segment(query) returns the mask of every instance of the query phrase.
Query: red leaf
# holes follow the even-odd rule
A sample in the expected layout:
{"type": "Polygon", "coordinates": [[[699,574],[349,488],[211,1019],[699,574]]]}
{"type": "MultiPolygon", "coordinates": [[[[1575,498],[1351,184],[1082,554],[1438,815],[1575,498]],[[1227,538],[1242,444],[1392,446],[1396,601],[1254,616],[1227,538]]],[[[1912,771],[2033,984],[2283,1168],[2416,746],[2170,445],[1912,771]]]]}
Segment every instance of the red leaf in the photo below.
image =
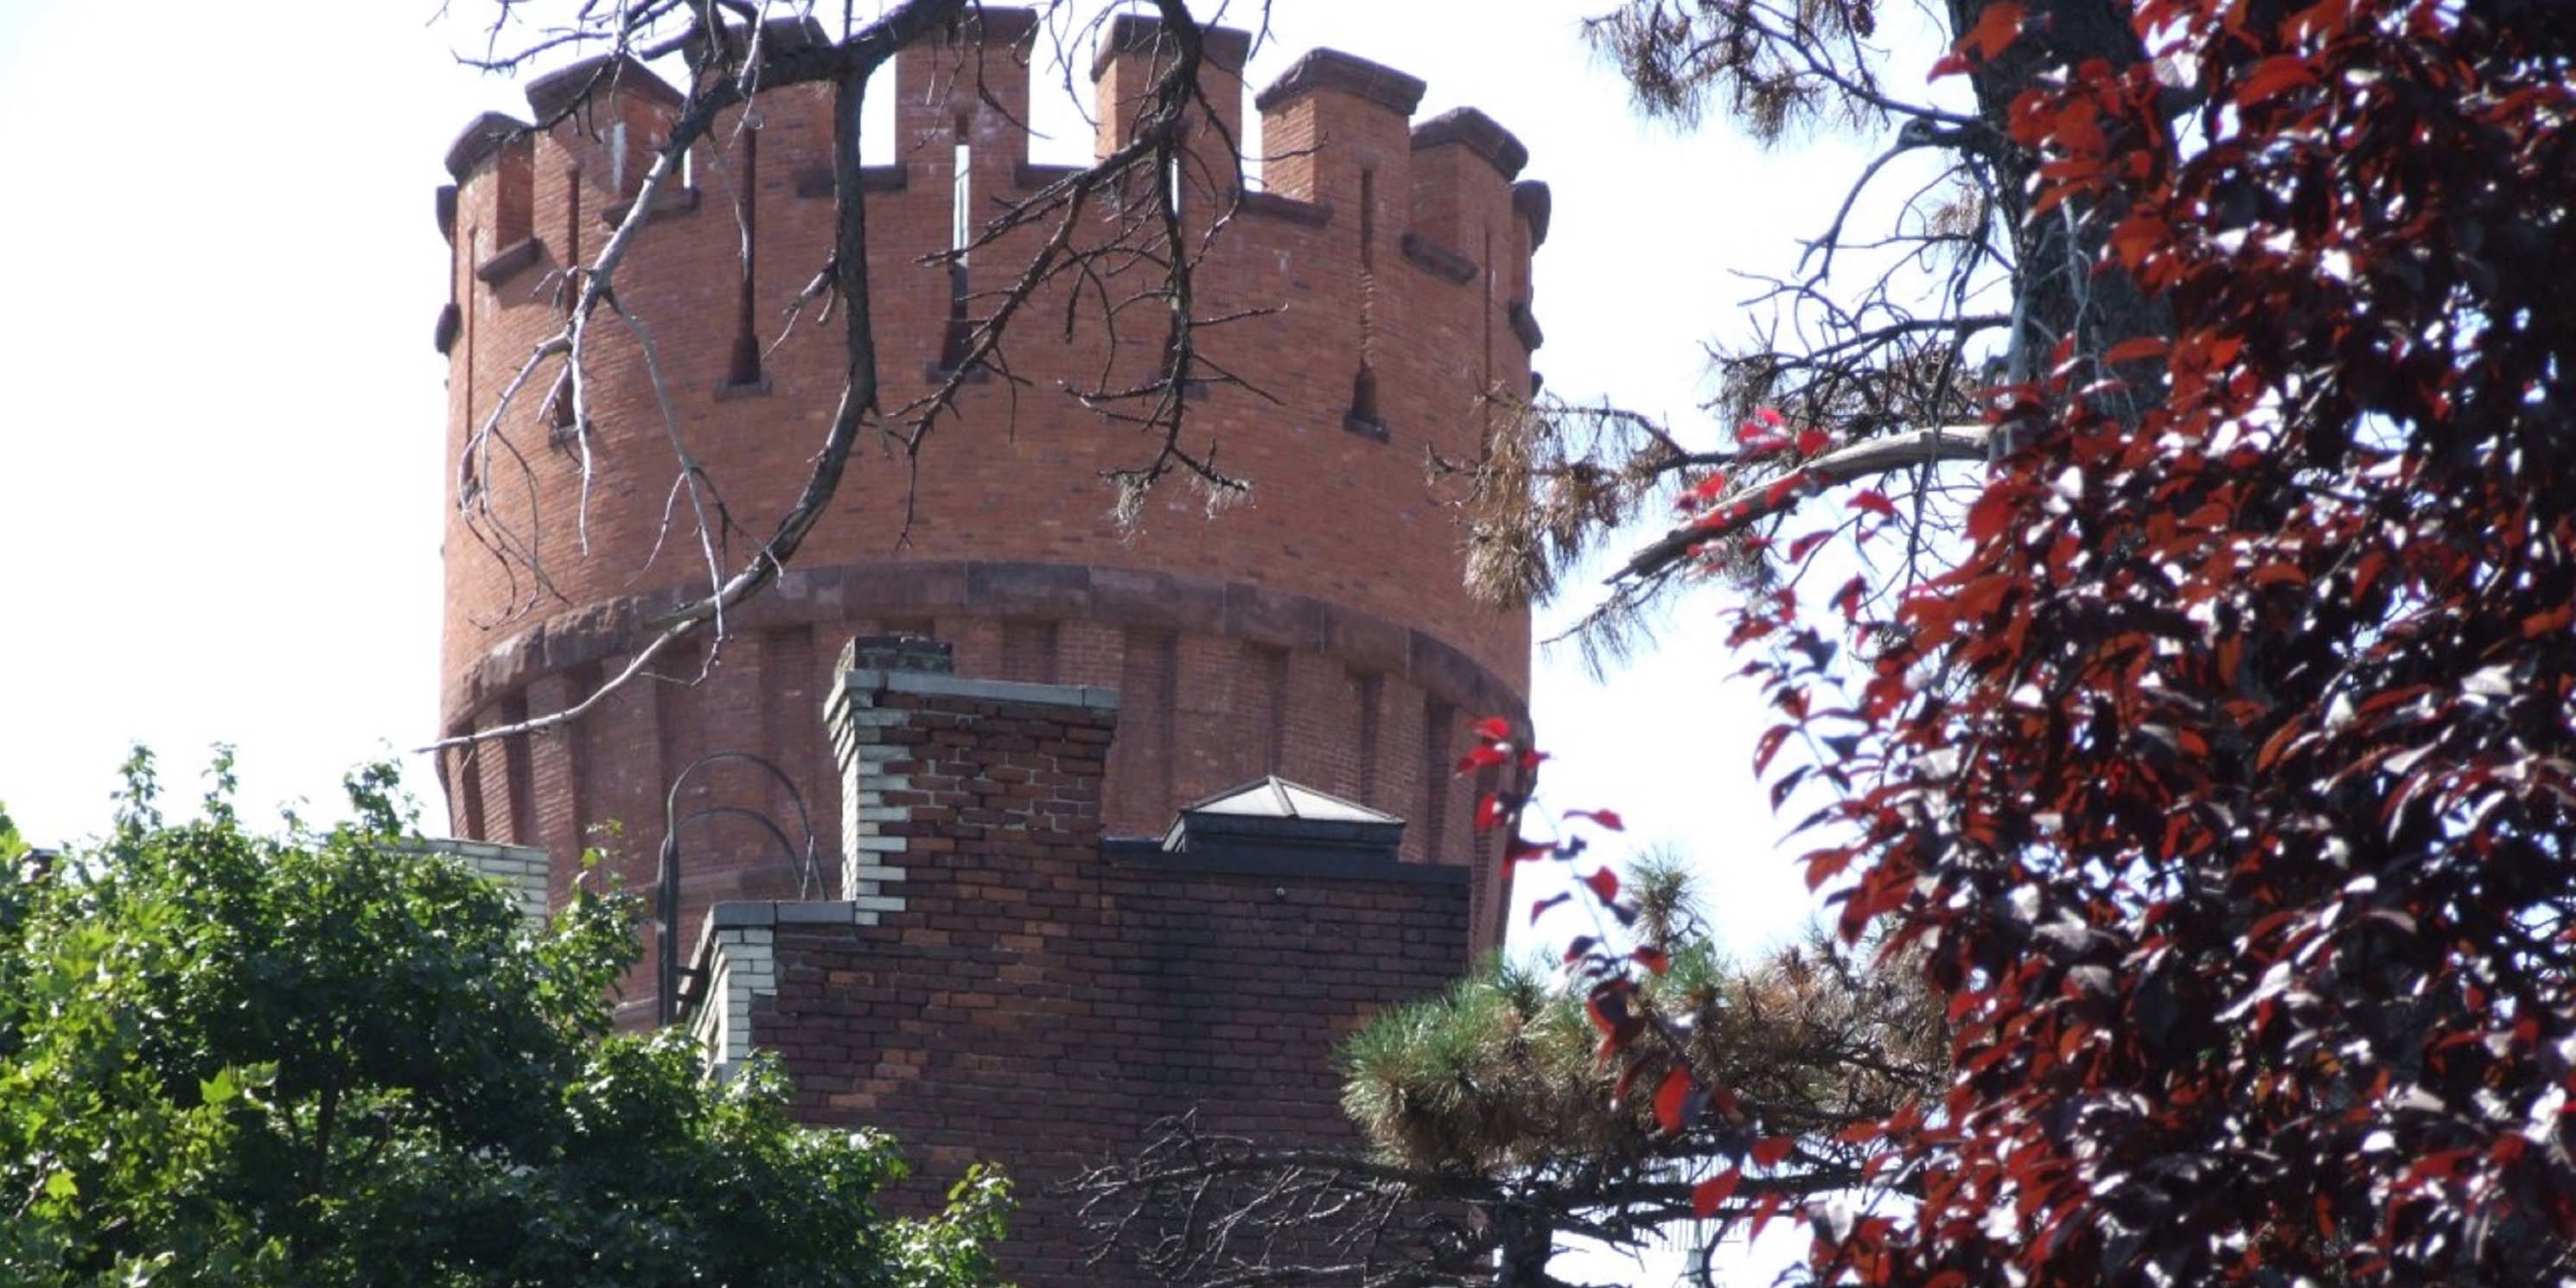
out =
{"type": "Polygon", "coordinates": [[[1484,768],[1499,766],[1507,762],[1509,755],[1504,749],[1492,744],[1484,744],[1471,750],[1456,763],[1455,772],[1459,775],[1468,775],[1484,768]]]}
{"type": "Polygon", "coordinates": [[[1585,884],[1605,903],[1615,902],[1619,889],[1619,879],[1614,871],[1606,867],[1595,870],[1583,879],[1585,884]]]}
{"type": "Polygon", "coordinates": [[[1962,52],[1974,47],[1981,61],[1991,61],[2020,34],[2024,16],[2024,6],[2011,0],[2000,0],[1988,5],[1976,24],[1956,47],[1962,52]]]}
{"type": "Polygon", "coordinates": [[[2258,103],[2296,88],[2316,83],[2316,73],[2306,60],[2296,55],[2283,54],[2267,58],[2258,63],[2239,85],[2234,96],[2235,103],[2241,107],[2258,103]]]}
{"type": "Polygon", "coordinates": [[[1504,717],[1488,717],[1479,721],[1474,728],[1475,734],[1480,738],[1491,741],[1500,741],[1509,739],[1511,735],[1511,725],[1504,717]]]}
{"type": "Polygon", "coordinates": [[[2525,618],[2521,627],[2523,638],[2530,639],[2565,630],[2576,618],[2576,605],[2562,605],[2556,609],[2537,613],[2525,618]]]}
{"type": "Polygon", "coordinates": [[[1831,537],[1832,533],[1828,531],[1820,531],[1806,534],[1793,541],[1787,556],[1788,561],[1792,563],[1802,562],[1819,546],[1831,537]]]}
{"type": "Polygon", "coordinates": [[[1776,1191],[1764,1196],[1759,1203],[1754,1214],[1749,1237],[1758,1237],[1761,1231],[1778,1212],[1785,1198],[1784,1194],[1776,1191]]]}
{"type": "Polygon", "coordinates": [[[1795,726],[1786,723],[1772,726],[1757,738],[1753,763],[1757,775],[1766,772],[1769,764],[1789,735],[1795,731],[1795,726]]]}
{"type": "Polygon", "coordinates": [[[1740,1169],[1731,1169],[1701,1182],[1692,1190],[1692,1202],[1694,1214],[1697,1219],[1705,1220],[1714,1215],[1719,1205],[1732,1195],[1742,1180],[1740,1169]]]}
{"type": "Polygon", "coordinates": [[[1753,1142],[1750,1148],[1750,1158],[1756,1165],[1764,1167],[1776,1167],[1787,1158],[1794,1148],[1794,1137],[1776,1136],[1759,1139],[1753,1142]]]}
{"type": "Polygon", "coordinates": [[[1865,582],[1862,577],[1854,576],[1835,595],[1832,602],[1839,609],[1848,621],[1856,620],[1865,590],[1865,582]]]}
{"type": "Polygon", "coordinates": [[[1596,986],[1587,998],[1586,1007],[1588,1016],[1605,1038],[1600,1054],[1605,1055],[1623,1045],[1644,1027],[1644,1020],[1631,1012],[1627,994],[1631,987],[1625,979],[1613,979],[1596,986]]]}
{"type": "Polygon", "coordinates": [[[2115,365],[2131,361],[2160,357],[2167,351],[2167,340],[2157,336],[2142,336],[2123,341],[2111,347],[2104,356],[2105,362],[2115,365]]]}
{"type": "Polygon", "coordinates": [[[1636,961],[1643,965],[1653,974],[1661,975],[1667,972],[1670,966],[1670,955],[1661,948],[1649,945],[1637,948],[1629,955],[1636,961]]]}
{"type": "Polygon", "coordinates": [[[1952,53],[1939,58],[1931,67],[1927,79],[1927,83],[1947,76],[1965,73],[1970,69],[1970,65],[1964,54],[1952,53]]]}
{"type": "Polygon", "coordinates": [[[1764,406],[1756,408],[1753,413],[1755,420],[1766,426],[1777,427],[1783,423],[1783,415],[1773,407],[1764,406]]]}
{"type": "Polygon", "coordinates": [[[1543,843],[1530,841],[1524,838],[1515,837],[1504,847],[1503,864],[1507,874],[1517,863],[1545,858],[1550,852],[1550,847],[1543,843]]]}
{"type": "MultiPolygon", "coordinates": [[[[2134,271],[2145,262],[2147,256],[2171,239],[2170,230],[2164,222],[2145,212],[2133,213],[2108,236],[2107,243],[2126,267],[2134,271]]],[[[2139,342],[2133,339],[2122,344],[2134,344],[2139,342]]],[[[2159,345],[2157,352],[2163,352],[2163,346],[2159,345]]]]}
{"type": "Polygon", "coordinates": [[[1550,908],[1566,902],[1571,898],[1570,893],[1560,893],[1534,901],[1529,914],[1529,920],[1532,925],[1550,908]]]}
{"type": "Polygon", "coordinates": [[[1812,456],[1820,454],[1831,446],[1832,440],[1830,435],[1820,428],[1811,427],[1801,431],[1796,437],[1795,442],[1796,449],[1801,455],[1812,456]]]}
{"type": "Polygon", "coordinates": [[[1676,1066],[1668,1072],[1657,1090],[1654,1105],[1657,1121],[1665,1132],[1675,1134],[1685,1129],[1684,1112],[1694,1084],[1686,1068],[1676,1066]]]}
{"type": "Polygon", "coordinates": [[[1598,810],[1568,810],[1564,817],[1568,819],[1581,818],[1587,819],[1608,830],[1623,831],[1624,825],[1621,816],[1614,811],[1606,809],[1598,810]]]}
{"type": "Polygon", "coordinates": [[[1863,489],[1852,496],[1852,504],[1858,509],[1890,519],[1898,518],[1898,512],[1893,502],[1883,493],[1875,489],[1863,489]]]}
{"type": "Polygon", "coordinates": [[[1967,534],[1971,543],[1982,544],[1991,540],[2001,533],[2015,510],[2014,497],[2000,488],[1989,488],[1971,507],[1967,520],[1967,534]]]}

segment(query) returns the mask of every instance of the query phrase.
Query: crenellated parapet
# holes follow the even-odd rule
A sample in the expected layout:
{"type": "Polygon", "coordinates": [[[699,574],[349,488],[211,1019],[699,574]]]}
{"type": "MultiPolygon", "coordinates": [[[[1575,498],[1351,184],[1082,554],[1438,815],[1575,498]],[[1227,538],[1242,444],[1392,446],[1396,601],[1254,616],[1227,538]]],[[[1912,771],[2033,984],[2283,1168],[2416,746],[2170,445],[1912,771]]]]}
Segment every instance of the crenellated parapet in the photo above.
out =
{"type": "MultiPolygon", "coordinates": [[[[1064,397],[1120,362],[1152,362],[1160,324],[1121,319],[1116,351],[1098,301],[1041,295],[1004,343],[1010,378],[968,383],[908,478],[901,460],[864,453],[782,583],[727,623],[735,635],[704,680],[623,693],[560,738],[515,740],[447,768],[458,833],[571,852],[597,822],[658,827],[661,787],[705,751],[756,746],[813,782],[833,777],[817,724],[834,640],[875,632],[936,635],[972,678],[1116,689],[1122,714],[1102,811],[1113,834],[1157,833],[1178,804],[1270,771],[1408,819],[1408,859],[1463,862],[1474,790],[1449,775],[1477,717],[1523,710],[1529,677],[1528,613],[1478,605],[1463,589],[1465,537],[1426,479],[1426,454],[1472,460],[1500,418],[1490,395],[1532,389],[1531,256],[1546,234],[1550,203],[1511,132],[1473,108],[1416,121],[1422,81],[1332,49],[1308,53],[1250,99],[1265,160],[1235,163],[1245,126],[1245,32],[1203,32],[1204,109],[1184,134],[1182,216],[1193,229],[1227,215],[1193,281],[1200,316],[1244,315],[1197,337],[1204,356],[1253,388],[1212,384],[1187,398],[1189,444],[1253,484],[1252,501],[1212,517],[1186,487],[1167,488],[1132,531],[1113,519],[1102,475],[1149,457],[1153,444],[1064,397]]],[[[545,368],[501,415],[527,465],[477,481],[498,509],[543,534],[543,594],[449,518],[443,717],[456,732],[559,709],[616,668],[656,615],[703,585],[704,569],[667,530],[676,434],[719,487],[734,518],[759,531],[797,495],[843,382],[839,316],[786,326],[787,309],[831,256],[833,89],[815,82],[771,88],[727,111],[655,200],[615,278],[623,322],[594,326],[585,377],[593,431],[578,443],[545,368]]],[[[437,340],[450,365],[450,461],[534,348],[563,324],[565,270],[588,262],[626,218],[687,100],[651,66],[603,57],[531,81],[527,116],[480,116],[451,148],[436,216],[455,253],[437,340]]],[[[1030,71],[1042,33],[1028,11],[984,7],[981,17],[903,48],[892,65],[894,146],[861,160],[881,406],[897,409],[945,380],[963,321],[1025,261],[1045,229],[1023,229],[953,265],[933,261],[996,210],[1068,172],[1030,161],[1030,71]]],[[[1130,14],[1103,26],[1092,68],[1096,156],[1123,148],[1173,45],[1157,22],[1130,14]]],[[[769,896],[748,860],[692,868],[690,900],[769,896]]],[[[789,22],[760,33],[774,58],[824,36],[789,22]]]]}
{"type": "MultiPolygon", "coordinates": [[[[1544,184],[1515,181],[1528,152],[1502,125],[1472,107],[1413,122],[1424,84],[1406,73],[1326,48],[1305,54],[1255,97],[1266,163],[1247,154],[1238,174],[1247,32],[1214,26],[1203,31],[1202,85],[1215,118],[1192,130],[1189,191],[1241,215],[1205,276],[1213,292],[1339,314],[1346,331],[1388,332],[1407,295],[1440,293],[1409,278],[1369,283],[1371,299],[1347,301],[1354,281],[1400,261],[1507,314],[1528,315],[1529,257],[1544,236],[1548,210],[1544,184]],[[1359,315],[1366,307],[1386,307],[1389,326],[1359,315]],[[1277,266],[1291,261],[1300,271],[1283,282],[1277,266]]],[[[464,128],[445,159],[455,184],[438,189],[438,225],[458,249],[459,301],[469,278],[510,308],[516,278],[531,267],[575,264],[620,222],[686,100],[665,78],[631,58],[598,56],[530,81],[530,119],[485,112],[464,128]]],[[[864,166],[862,188],[881,199],[871,243],[888,251],[890,274],[922,289],[889,293],[883,331],[946,321],[939,273],[910,262],[947,248],[961,194],[972,224],[1070,169],[1029,163],[1030,71],[1038,25],[1031,10],[988,9],[947,38],[918,41],[897,54],[891,80],[896,110],[894,154],[864,166]]],[[[678,182],[659,195],[652,219],[699,214],[711,191],[732,187],[731,169],[749,170],[762,243],[827,246],[832,218],[829,89],[806,83],[763,92],[749,109],[730,111],[678,182]]],[[[1173,54],[1157,19],[1122,14],[1102,28],[1092,68],[1098,156],[1127,145],[1142,98],[1173,54]]],[[[736,191],[685,225],[654,236],[662,258],[675,240],[737,250],[736,191]]],[[[776,53],[825,36],[807,19],[774,21],[762,39],[776,53]]],[[[1506,323],[1524,351],[1535,346],[1535,327],[1506,323]]],[[[442,322],[440,351],[448,351],[459,327],[442,322]]],[[[1478,375],[1495,369],[1479,338],[1478,375]]]]}

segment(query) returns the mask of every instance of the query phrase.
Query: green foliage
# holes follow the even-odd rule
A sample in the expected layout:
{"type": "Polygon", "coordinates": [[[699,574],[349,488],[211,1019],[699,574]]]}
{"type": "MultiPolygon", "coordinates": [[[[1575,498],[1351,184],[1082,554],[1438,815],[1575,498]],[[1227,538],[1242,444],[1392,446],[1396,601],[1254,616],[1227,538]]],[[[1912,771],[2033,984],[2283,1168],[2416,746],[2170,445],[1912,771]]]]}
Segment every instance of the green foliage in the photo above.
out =
{"type": "Polygon", "coordinates": [[[1727,960],[1697,915],[1686,860],[1651,854],[1635,863],[1625,884],[1642,941],[1667,945],[1669,964],[1635,990],[1632,1009],[1660,1038],[1604,1056],[1597,1024],[1584,1010],[1584,989],[1557,989],[1550,965],[1492,959],[1441,997],[1385,1012],[1342,1047],[1343,1104],[1384,1163],[1453,1175],[1491,1175],[1536,1167],[1615,1174],[1666,1162],[1737,1157],[1756,1131],[1801,1139],[1801,1157],[1822,1170],[1840,1170],[1851,1150],[1833,1139],[1840,1127],[1886,1113],[1941,1082],[1940,1014],[1902,969],[1869,969],[1865,957],[1820,938],[1748,963],[1727,960]],[[1723,1107],[1675,1130],[1656,1121],[1654,1097],[1670,1071],[1685,1066],[1723,1094],[1723,1107]]]}
{"type": "Polygon", "coordinates": [[[817,1133],[790,1122],[785,1076],[759,1061],[723,1085],[704,1078],[699,1052],[680,1034],[610,1035],[609,992],[634,955],[631,901],[584,888],[540,931],[464,863],[410,846],[392,772],[379,766],[351,778],[352,822],[268,838],[243,830],[232,806],[230,756],[218,755],[202,820],[165,823],[150,757],[129,761],[115,829],[100,848],[40,866],[0,813],[0,1281],[11,1284],[586,1285],[892,1285],[963,1288],[994,1282],[989,1252],[1009,1207],[1007,1185],[991,1174],[972,1175],[937,1218],[899,1221],[877,1213],[873,1196],[902,1171],[890,1139],[873,1133],[817,1133]]]}
{"type": "Polygon", "coordinates": [[[1393,1009],[1353,1036],[1344,1048],[1345,1108],[1384,1157],[1410,1166],[1479,1171],[1530,1164],[1547,1156],[1609,1151],[1625,1136],[1617,1116],[1601,1111],[1602,1090],[1591,1078],[1567,1075],[1589,1060],[1590,1042],[1579,1012],[1549,991],[1539,968],[1495,957],[1436,999],[1393,1009]]]}
{"type": "Polygon", "coordinates": [[[1723,1159],[1741,1151],[1752,1131],[1802,1138],[1802,1157],[1821,1165],[1840,1162],[1835,1133],[1937,1086],[1943,1067],[1937,1010],[1902,970],[1859,966],[1866,956],[1819,939],[1749,962],[1730,961],[1711,941],[1695,909],[1687,862],[1666,855],[1638,861],[1624,883],[1641,939],[1669,947],[1669,966],[1642,981],[1633,1007],[1658,1037],[1605,1056],[1582,989],[1559,989],[1549,964],[1492,959],[1440,998],[1387,1011],[1343,1048],[1344,1106],[1385,1164],[1455,1174],[1487,1175],[1534,1167],[1630,1172],[1659,1160],[1723,1159]],[[1727,1107],[1673,1131],[1659,1125],[1653,1099],[1666,1074],[1683,1063],[1725,1094],[1727,1107]]]}

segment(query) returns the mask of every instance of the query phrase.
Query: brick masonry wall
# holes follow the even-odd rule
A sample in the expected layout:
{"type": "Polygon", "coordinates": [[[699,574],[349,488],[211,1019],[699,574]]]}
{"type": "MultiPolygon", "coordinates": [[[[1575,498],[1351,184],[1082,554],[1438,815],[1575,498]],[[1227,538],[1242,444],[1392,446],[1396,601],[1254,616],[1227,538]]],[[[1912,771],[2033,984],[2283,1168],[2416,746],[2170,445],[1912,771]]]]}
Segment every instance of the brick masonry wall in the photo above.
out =
{"type": "MultiPolygon", "coordinates": [[[[1483,392],[1529,388],[1530,336],[1511,325],[1545,221],[1510,183],[1521,159],[1487,134],[1408,119],[1418,81],[1353,60],[1323,59],[1262,95],[1268,150],[1322,149],[1282,163],[1201,269],[1203,311],[1286,305],[1283,312],[1207,334],[1209,355],[1280,401],[1220,388],[1189,402],[1190,420],[1255,487],[1253,502],[1210,518],[1187,489],[1171,488],[1132,535],[1110,523],[1101,470],[1138,462],[1142,444],[1056,398],[979,384],[925,446],[917,480],[877,457],[863,459],[781,583],[728,622],[734,632],[708,673],[684,654],[568,731],[459,753],[441,767],[458,833],[569,852],[615,824],[614,860],[631,885],[649,884],[672,778],[711,750],[752,749],[776,759],[807,795],[827,871],[840,865],[831,759],[815,720],[839,639],[884,628],[928,631],[956,644],[961,674],[1121,689],[1125,733],[1111,755],[1103,805],[1113,833],[1158,833],[1179,804],[1266,771],[1309,782],[1410,819],[1407,858],[1468,862],[1470,793],[1434,762],[1462,751],[1473,719],[1526,710],[1528,614],[1478,607],[1462,593],[1463,538],[1423,479],[1423,453],[1471,457],[1488,429],[1483,392]],[[1353,375],[1364,356],[1377,374],[1382,439],[1348,427],[1353,375]],[[908,546],[895,545],[906,486],[916,488],[908,546]]],[[[837,327],[808,325],[769,356],[758,386],[729,389],[738,241],[720,166],[757,204],[756,316],[771,320],[825,259],[833,204],[811,182],[828,157],[829,91],[801,85],[761,95],[757,150],[698,156],[699,187],[659,205],[620,275],[620,299],[651,327],[690,446],[755,528],[796,493],[839,388],[837,327]]],[[[647,622],[694,589],[691,560],[652,550],[672,474],[663,421],[636,347],[619,327],[596,332],[589,555],[575,553],[576,452],[532,450],[533,482],[508,469],[482,480],[502,513],[536,512],[563,607],[493,561],[450,514],[441,717],[452,732],[560,709],[624,662],[647,622]]],[[[599,247],[677,102],[639,70],[581,113],[522,143],[469,148],[442,218],[454,245],[448,354],[451,455],[487,416],[521,357],[561,319],[537,285],[599,247]]],[[[870,264],[887,406],[924,393],[946,320],[945,274],[915,261],[947,244],[955,122],[967,122],[976,194],[1025,193],[1027,74],[1012,59],[930,42],[904,51],[889,92],[902,104],[897,155],[867,158],[902,185],[869,197],[870,264]]],[[[687,916],[720,899],[793,897],[796,876],[765,836],[718,819],[688,833],[687,916]]],[[[1010,363],[1040,391],[1094,378],[1106,341],[1087,327],[1067,342],[1036,326],[1011,343],[1010,363]]],[[[1116,42],[1097,79],[1104,146],[1115,145],[1150,69],[1149,42],[1116,42]]],[[[680,815],[724,803],[793,813],[781,789],[735,766],[691,777],[680,815]]],[[[548,441],[539,391],[503,413],[524,444],[548,441]]],[[[1023,258],[1029,245],[1010,241],[979,253],[985,267],[1023,258]]]]}
{"type": "Polygon", "coordinates": [[[821,1124],[882,1127],[898,1133],[917,1169],[895,1205],[920,1211],[977,1160],[1001,1161],[1015,1178],[1022,1203],[1002,1271],[1030,1288],[1102,1282],[1080,1263],[1081,1240],[1071,1207],[1053,1187],[1110,1152],[1133,1148],[1155,1118],[1195,1110],[1203,1129],[1310,1147],[1355,1144],[1329,1058],[1337,1042],[1385,1004],[1432,994],[1453,977],[1467,945],[1467,892],[1462,884],[1202,874],[1116,864],[1083,849],[1007,842],[962,845],[938,864],[911,867],[903,909],[872,927],[777,926],[772,945],[777,992],[750,999],[749,1041],[780,1054],[797,1087],[799,1118],[821,1124]]]}
{"type": "MultiPolygon", "coordinates": [[[[1017,1179],[1022,1205],[1003,1270],[1031,1288],[1099,1281],[1080,1261],[1083,1241],[1060,1184],[1085,1164],[1134,1147],[1155,1118],[1194,1110],[1207,1130],[1315,1146],[1352,1143],[1329,1054],[1378,1007],[1434,992],[1453,976],[1467,951],[1470,888],[1463,871],[1402,863],[1330,876],[1306,866],[1264,876],[1204,871],[1187,855],[1103,851],[1100,785],[1120,716],[1102,689],[1002,683],[919,671],[852,669],[834,687],[831,730],[846,775],[845,840],[856,895],[831,903],[727,903],[711,915],[698,956],[713,981],[696,1026],[718,1062],[738,1061],[753,1047],[778,1052],[796,1083],[801,1120],[895,1130],[920,1169],[896,1206],[926,1208],[974,1161],[1002,1161],[1017,1179]]],[[[843,658],[870,661],[871,641],[860,640],[843,658]]]]}

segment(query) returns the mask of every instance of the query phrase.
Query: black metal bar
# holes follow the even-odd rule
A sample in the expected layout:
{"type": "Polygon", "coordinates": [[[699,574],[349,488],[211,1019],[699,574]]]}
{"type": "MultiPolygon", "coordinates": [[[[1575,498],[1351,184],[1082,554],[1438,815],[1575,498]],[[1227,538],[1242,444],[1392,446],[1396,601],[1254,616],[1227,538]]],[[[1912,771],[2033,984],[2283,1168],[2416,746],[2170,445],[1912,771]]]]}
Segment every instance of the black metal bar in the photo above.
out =
{"type": "Polygon", "coordinates": [[[678,839],[683,828],[714,817],[740,817],[759,822],[778,844],[783,858],[798,880],[798,899],[810,898],[817,878],[816,838],[802,793],[788,775],[769,759],[746,751],[718,751],[696,759],[674,776],[665,798],[665,831],[659,854],[656,919],[658,932],[656,1022],[664,1027],[674,1022],[678,1015],[679,939],[682,857],[678,839]],[[805,840],[801,856],[788,834],[767,813],[739,806],[709,806],[683,818],[678,815],[678,798],[689,777],[704,766],[724,761],[743,761],[763,771],[786,792],[805,840]]]}

